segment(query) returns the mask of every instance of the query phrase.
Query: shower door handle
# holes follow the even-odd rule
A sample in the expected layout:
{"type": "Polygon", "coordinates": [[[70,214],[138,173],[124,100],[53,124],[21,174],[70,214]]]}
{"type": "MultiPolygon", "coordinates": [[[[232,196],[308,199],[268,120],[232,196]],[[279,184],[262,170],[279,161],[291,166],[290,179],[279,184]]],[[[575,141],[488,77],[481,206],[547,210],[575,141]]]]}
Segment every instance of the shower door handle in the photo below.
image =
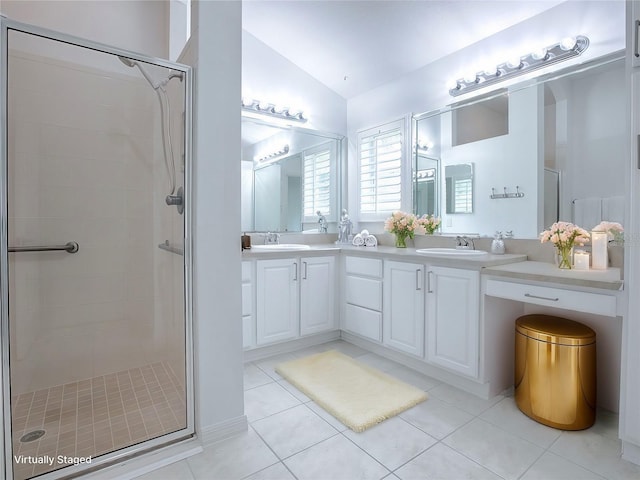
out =
{"type": "Polygon", "coordinates": [[[79,251],[79,246],[77,242],[69,242],[64,245],[42,246],[28,246],[8,247],[8,252],[32,252],[55,251],[65,251],[69,253],[75,253],[79,251]]]}

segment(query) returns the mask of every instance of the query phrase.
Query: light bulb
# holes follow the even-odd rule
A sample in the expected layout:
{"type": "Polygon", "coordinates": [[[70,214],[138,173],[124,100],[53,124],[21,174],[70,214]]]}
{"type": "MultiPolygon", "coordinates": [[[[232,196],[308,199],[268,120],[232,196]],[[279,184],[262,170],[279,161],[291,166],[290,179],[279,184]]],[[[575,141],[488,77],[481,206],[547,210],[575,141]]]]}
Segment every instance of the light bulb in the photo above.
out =
{"type": "Polygon", "coordinates": [[[460,86],[457,80],[449,80],[446,85],[448,90],[455,90],[460,89],[460,86]]]}
{"type": "Polygon", "coordinates": [[[566,37],[561,40],[560,44],[560,48],[565,51],[567,51],[571,50],[575,47],[577,42],[575,37],[566,37]]]}
{"type": "Polygon", "coordinates": [[[507,66],[512,69],[521,68],[523,64],[520,57],[516,57],[509,59],[507,62],[507,66]]]}
{"type": "Polygon", "coordinates": [[[535,50],[531,53],[531,57],[536,60],[541,60],[545,58],[547,54],[547,49],[545,48],[540,48],[535,50]]]}
{"type": "Polygon", "coordinates": [[[470,83],[476,83],[478,78],[476,73],[468,73],[470,74],[466,74],[464,77],[465,82],[470,83]]]}
{"type": "Polygon", "coordinates": [[[486,76],[494,77],[495,76],[499,73],[498,72],[497,66],[493,65],[491,66],[486,66],[483,71],[486,76]]]}

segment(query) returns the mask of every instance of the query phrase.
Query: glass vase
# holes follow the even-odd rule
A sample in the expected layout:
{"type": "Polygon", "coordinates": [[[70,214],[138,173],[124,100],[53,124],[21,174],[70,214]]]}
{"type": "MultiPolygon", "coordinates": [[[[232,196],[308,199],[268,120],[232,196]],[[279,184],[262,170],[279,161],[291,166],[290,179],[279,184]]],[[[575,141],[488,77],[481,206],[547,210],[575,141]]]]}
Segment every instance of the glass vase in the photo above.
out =
{"type": "Polygon", "coordinates": [[[403,234],[397,233],[395,235],[396,239],[395,246],[398,248],[405,248],[407,247],[406,242],[407,234],[403,234]]]}
{"type": "Polygon", "coordinates": [[[556,265],[561,269],[572,269],[573,267],[572,263],[573,253],[573,247],[556,247],[556,265]]]}

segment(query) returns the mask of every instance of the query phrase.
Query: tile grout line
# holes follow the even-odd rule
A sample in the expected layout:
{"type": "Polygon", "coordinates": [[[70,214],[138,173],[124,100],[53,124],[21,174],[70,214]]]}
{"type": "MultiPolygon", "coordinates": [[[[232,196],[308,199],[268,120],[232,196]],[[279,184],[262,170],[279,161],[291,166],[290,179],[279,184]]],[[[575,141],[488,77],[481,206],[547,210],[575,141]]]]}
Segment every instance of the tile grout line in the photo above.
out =
{"type": "MultiPolygon", "coordinates": [[[[274,455],[278,460],[278,461],[262,469],[252,473],[242,478],[246,478],[257,473],[273,466],[280,463],[290,472],[293,477],[297,480],[298,478],[288,467],[267,441],[263,438],[257,430],[251,425],[248,425],[252,430],[260,439],[274,455]]],[[[289,458],[294,455],[289,456],[285,458],[289,458]]]]}

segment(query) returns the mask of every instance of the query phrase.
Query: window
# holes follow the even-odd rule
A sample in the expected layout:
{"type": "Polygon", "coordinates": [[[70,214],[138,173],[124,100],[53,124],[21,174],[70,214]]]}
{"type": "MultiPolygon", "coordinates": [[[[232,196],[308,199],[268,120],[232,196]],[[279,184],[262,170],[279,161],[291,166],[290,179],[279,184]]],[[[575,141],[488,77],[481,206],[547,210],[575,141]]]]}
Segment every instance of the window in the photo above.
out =
{"type": "Polygon", "coordinates": [[[303,192],[303,208],[305,221],[315,221],[317,217],[316,211],[319,211],[329,219],[334,217],[334,203],[332,197],[332,187],[333,166],[335,163],[335,145],[332,143],[328,143],[303,151],[303,177],[304,181],[303,192]]]}
{"type": "Polygon", "coordinates": [[[379,127],[360,132],[358,138],[360,217],[365,220],[374,219],[400,209],[402,205],[402,178],[404,151],[404,123],[402,119],[379,127]]]}

